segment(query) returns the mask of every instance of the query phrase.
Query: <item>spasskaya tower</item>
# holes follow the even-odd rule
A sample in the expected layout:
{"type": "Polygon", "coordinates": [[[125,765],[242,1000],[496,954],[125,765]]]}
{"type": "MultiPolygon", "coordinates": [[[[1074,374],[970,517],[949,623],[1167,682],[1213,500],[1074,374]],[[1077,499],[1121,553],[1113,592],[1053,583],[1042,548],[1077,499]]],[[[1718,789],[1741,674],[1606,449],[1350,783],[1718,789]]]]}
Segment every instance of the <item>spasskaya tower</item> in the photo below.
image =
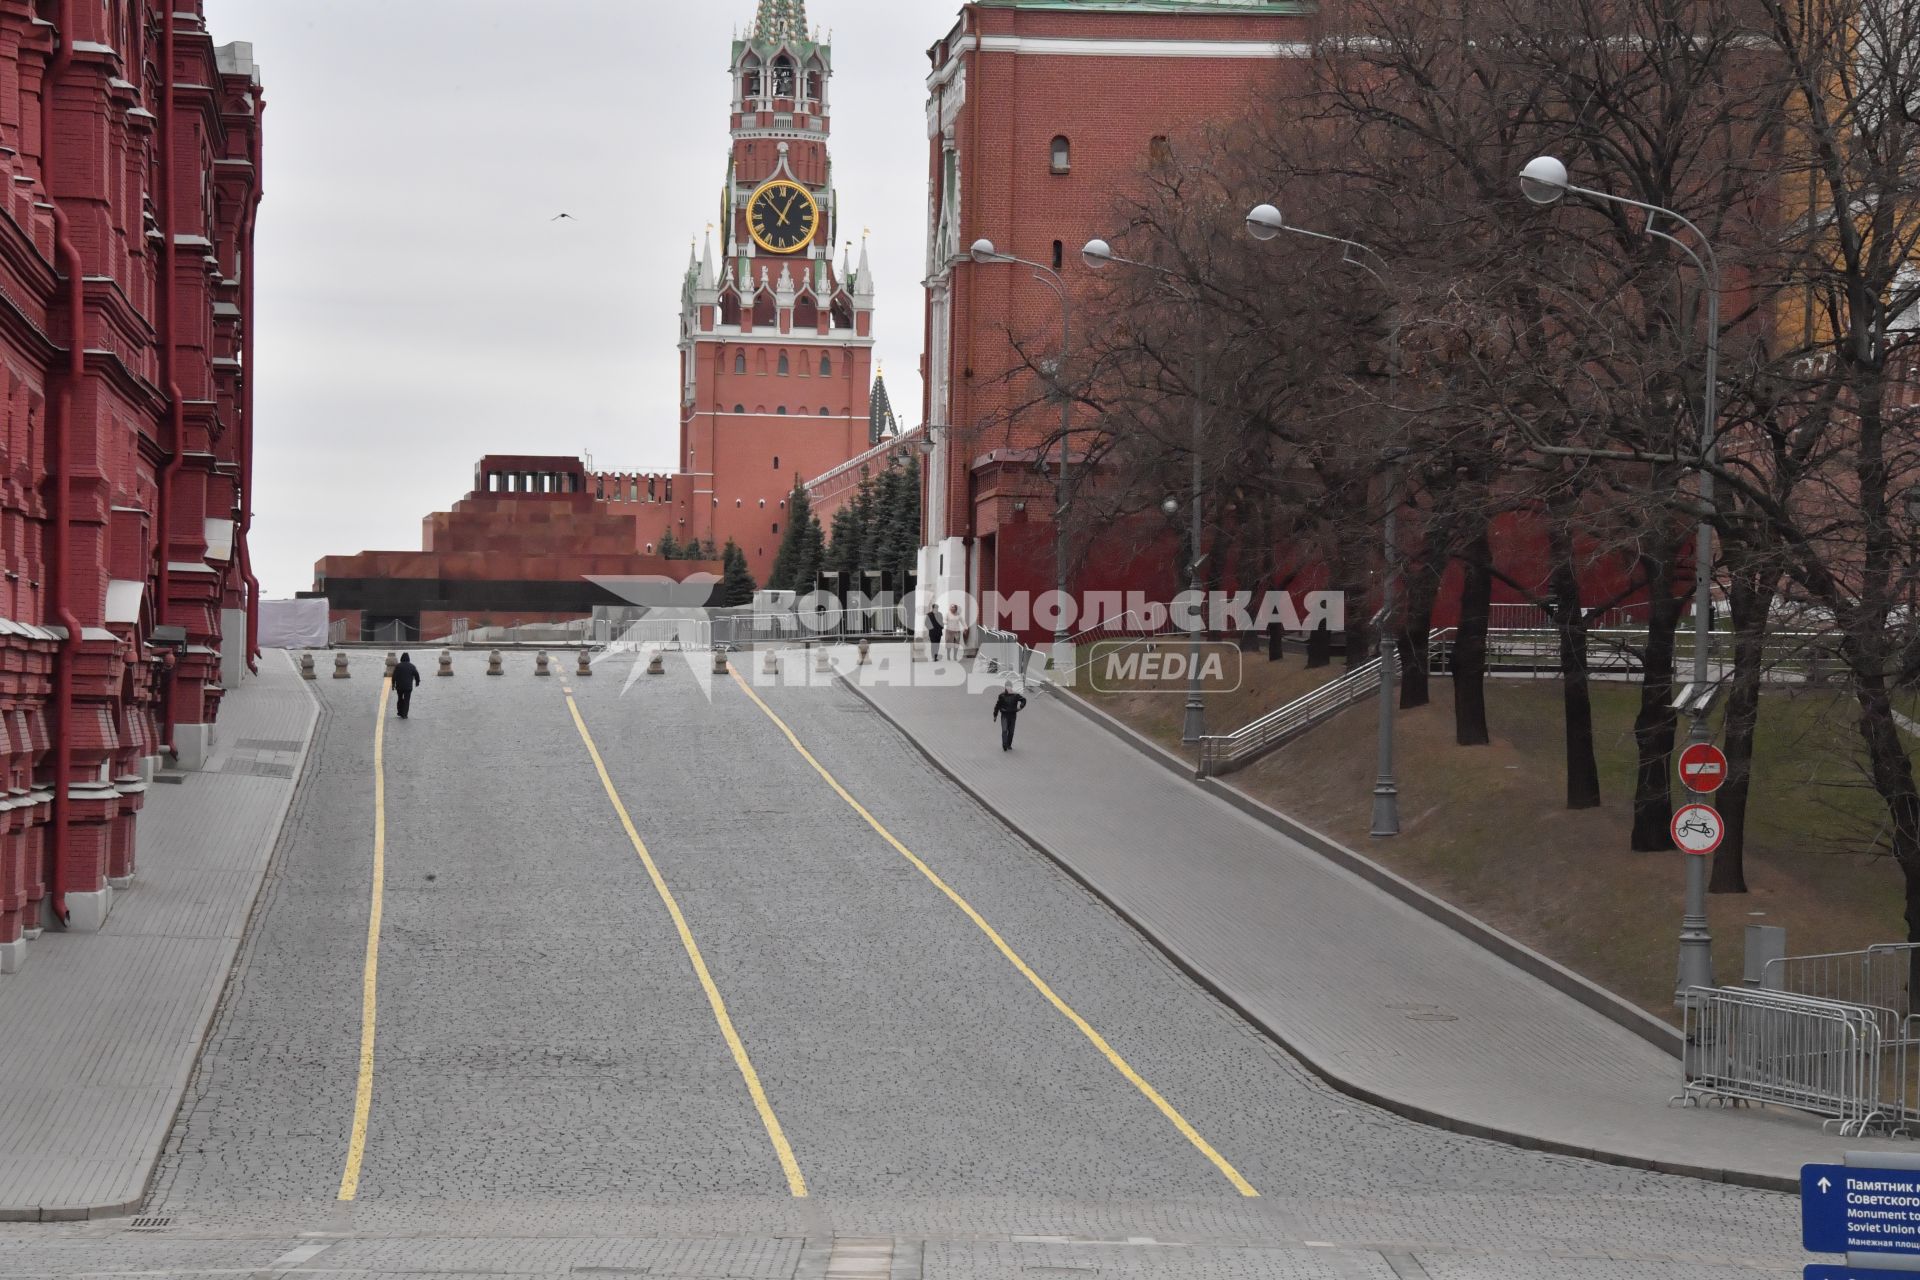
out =
{"type": "Polygon", "coordinates": [[[829,149],[832,48],[808,27],[804,0],[761,0],[753,24],[732,46],[731,149],[718,209],[722,256],[717,262],[711,227],[702,253],[690,263],[683,290],[681,338],[682,380],[679,480],[688,487],[674,537],[738,542],[757,580],[766,581],[785,524],[786,500],[796,481],[815,477],[868,449],[874,290],[864,241],[854,267],[852,241],[834,190],[829,149]]]}

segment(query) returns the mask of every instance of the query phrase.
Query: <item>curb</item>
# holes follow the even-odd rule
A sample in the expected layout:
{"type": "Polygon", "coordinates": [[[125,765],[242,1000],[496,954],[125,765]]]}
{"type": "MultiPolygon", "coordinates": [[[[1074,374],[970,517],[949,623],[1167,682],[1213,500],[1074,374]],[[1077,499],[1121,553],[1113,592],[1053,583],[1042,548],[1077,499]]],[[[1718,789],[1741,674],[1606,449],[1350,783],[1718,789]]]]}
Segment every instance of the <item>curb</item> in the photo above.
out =
{"type": "MultiPolygon", "coordinates": [[[[157,1148],[147,1156],[141,1194],[134,1199],[109,1204],[40,1206],[31,1208],[0,1207],[0,1222],[68,1222],[125,1217],[138,1213],[151,1194],[153,1179],[217,1014],[226,1000],[234,966],[251,928],[259,897],[273,864],[288,813],[304,779],[306,762],[326,708],[318,696],[302,679],[300,686],[312,703],[305,738],[293,775],[294,780],[271,826],[271,848],[261,864],[260,875],[249,898],[246,919],[227,958],[216,996],[201,1008],[192,1035],[192,1050],[170,1084],[175,1100],[168,1126],[157,1148]]],[[[300,672],[291,651],[282,651],[297,678],[300,672]]]]}
{"type": "MultiPolygon", "coordinates": [[[[1280,1028],[1265,1020],[1231,989],[1188,958],[1144,920],[1112,898],[1069,861],[1042,842],[961,777],[855,682],[840,673],[835,677],[931,765],[1002,824],[1102,902],[1190,978],[1303,1065],[1317,1078],[1343,1095],[1428,1126],[1510,1146],[1647,1171],[1775,1191],[1798,1192],[1798,1180],[1728,1169],[1654,1160],[1482,1125],[1385,1094],[1351,1080],[1297,1046],[1280,1028]]],[[[1153,758],[1187,777],[1187,764],[1068,693],[1049,690],[1153,758]]],[[[1491,938],[1505,937],[1356,854],[1345,850],[1350,857],[1436,904],[1451,916],[1474,923],[1491,938]]],[[[1307,846],[1337,862],[1343,861],[1326,850],[1341,847],[1301,827],[1315,838],[1307,846]]],[[[1534,956],[1543,964],[1560,967],[1507,938],[1516,952],[1534,956]]],[[[1223,800],[1234,803],[1226,788],[1202,787],[1223,800]]],[[[1290,821],[1252,800],[1247,802],[1285,823],[1290,821]]],[[[1665,1024],[1635,1010],[1648,1024],[1665,1029],[1665,1024]]],[[[1680,1034],[1669,1028],[1676,1055],[1680,1034]]],[[[1611,1003],[1625,1005],[1616,998],[1595,987],[1611,1003]]],[[[1562,969],[1575,983],[1593,985],[1562,969]]],[[[1459,928],[1448,915],[1434,917],[1459,928]]],[[[1262,815],[1248,810],[1249,815],[1266,822],[1262,815]]],[[[1462,928],[1475,942],[1482,939],[1462,928]]],[[[1287,827],[1275,827],[1292,837],[1287,827]]],[[[1421,902],[1409,902],[1425,912],[1421,902]]]]}

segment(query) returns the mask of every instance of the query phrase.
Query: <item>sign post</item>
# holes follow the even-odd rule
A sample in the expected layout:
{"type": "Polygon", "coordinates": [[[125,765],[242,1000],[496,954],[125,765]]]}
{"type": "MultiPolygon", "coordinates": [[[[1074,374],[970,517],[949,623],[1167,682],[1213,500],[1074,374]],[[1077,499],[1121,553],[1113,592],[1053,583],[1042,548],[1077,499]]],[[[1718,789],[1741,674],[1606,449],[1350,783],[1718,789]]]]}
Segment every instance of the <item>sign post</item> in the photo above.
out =
{"type": "Polygon", "coordinates": [[[1727,779],[1729,768],[1727,758],[1720,748],[1711,743],[1694,743],[1686,747],[1680,755],[1678,765],[1681,781],[1688,790],[1698,795],[1709,795],[1717,791],[1727,779]]]}
{"type": "Polygon", "coordinates": [[[1670,825],[1670,833],[1675,844],[1686,853],[1696,855],[1710,855],[1721,845],[1725,833],[1724,822],[1718,810],[1705,803],[1691,803],[1675,812],[1670,825]]]}

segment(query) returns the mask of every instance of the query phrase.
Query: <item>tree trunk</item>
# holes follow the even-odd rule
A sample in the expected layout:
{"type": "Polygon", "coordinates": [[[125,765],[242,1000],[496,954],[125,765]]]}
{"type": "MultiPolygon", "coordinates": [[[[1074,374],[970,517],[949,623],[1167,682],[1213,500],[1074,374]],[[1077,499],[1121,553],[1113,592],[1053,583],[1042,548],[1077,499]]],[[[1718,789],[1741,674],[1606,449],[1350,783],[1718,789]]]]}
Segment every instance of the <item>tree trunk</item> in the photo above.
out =
{"type": "Polygon", "coordinates": [[[1317,625],[1308,633],[1305,664],[1308,669],[1325,667],[1331,664],[1331,630],[1323,624],[1317,625]]]}
{"type": "Polygon", "coordinates": [[[1401,685],[1399,706],[1404,710],[1428,705],[1430,701],[1430,638],[1433,610],[1438,595],[1439,573],[1427,566],[1428,556],[1406,562],[1402,579],[1406,596],[1399,641],[1401,685]]]}
{"type": "Polygon", "coordinates": [[[1642,660],[1641,705],[1635,721],[1637,764],[1630,847],[1635,852],[1656,852],[1673,849],[1670,827],[1672,815],[1670,762],[1677,731],[1677,716],[1673,709],[1675,632],[1680,611],[1674,588],[1673,555],[1675,544],[1670,536],[1641,559],[1649,596],[1648,634],[1642,660]]]}
{"type": "Polygon", "coordinates": [[[1587,622],[1581,600],[1571,533],[1557,518],[1550,523],[1549,540],[1553,561],[1551,583],[1562,673],[1566,762],[1566,807],[1571,810],[1598,808],[1602,802],[1599,775],[1594,746],[1591,694],[1588,678],[1587,622]]]}
{"type": "Polygon", "coordinates": [[[1729,766],[1727,778],[1715,801],[1722,815],[1725,834],[1719,849],[1715,851],[1709,887],[1710,893],[1747,893],[1744,875],[1744,834],[1750,788],[1752,759],[1763,676],[1763,647],[1768,617],[1775,593],[1770,577],[1749,572],[1735,572],[1731,575],[1729,605],[1734,634],[1734,666],[1725,719],[1725,749],[1729,766]]]}
{"type": "Polygon", "coordinates": [[[1280,622],[1271,622],[1267,628],[1267,658],[1269,662],[1278,662],[1284,659],[1284,633],[1280,622]]]}
{"type": "Polygon", "coordinates": [[[1374,657],[1374,638],[1377,630],[1372,624],[1364,604],[1357,608],[1355,603],[1368,601],[1368,592],[1364,582],[1350,578],[1345,584],[1344,592],[1348,605],[1345,616],[1345,667],[1350,672],[1374,657]]]}
{"type": "MultiPolygon", "coordinates": [[[[1908,942],[1920,942],[1920,799],[1910,761],[1900,736],[1883,676],[1861,676],[1862,660],[1856,655],[1853,663],[1860,709],[1860,730],[1866,745],[1871,776],[1876,791],[1886,805],[1891,822],[1893,856],[1903,872],[1908,942]]],[[[1920,952],[1915,953],[1914,969],[1920,972],[1920,952]]]]}
{"type": "Polygon", "coordinates": [[[1481,521],[1460,554],[1465,570],[1461,595],[1460,620],[1454,652],[1454,672],[1456,743],[1464,746],[1489,744],[1490,736],[1485,697],[1487,639],[1493,582],[1493,562],[1487,524],[1481,521]]]}

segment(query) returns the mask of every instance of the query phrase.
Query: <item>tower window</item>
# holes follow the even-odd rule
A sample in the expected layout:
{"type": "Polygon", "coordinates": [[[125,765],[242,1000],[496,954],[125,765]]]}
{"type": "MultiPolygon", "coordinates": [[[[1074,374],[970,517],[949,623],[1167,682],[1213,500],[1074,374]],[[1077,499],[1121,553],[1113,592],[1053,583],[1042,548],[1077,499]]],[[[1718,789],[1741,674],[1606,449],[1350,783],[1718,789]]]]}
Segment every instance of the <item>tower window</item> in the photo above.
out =
{"type": "Polygon", "coordinates": [[[819,372],[821,377],[830,377],[832,373],[831,355],[827,353],[822,353],[819,372]]]}
{"type": "Polygon", "coordinates": [[[1071,141],[1064,135],[1054,137],[1051,146],[1051,171],[1056,174],[1067,174],[1071,169],[1071,141]]]}
{"type": "Polygon", "coordinates": [[[777,407],[777,414],[784,417],[787,413],[787,409],[786,406],[782,405],[777,407]]]}
{"type": "Polygon", "coordinates": [[[734,366],[734,372],[737,374],[743,374],[747,373],[747,363],[746,356],[744,351],[738,351],[736,355],[734,366]]]}
{"type": "Polygon", "coordinates": [[[790,373],[790,365],[787,353],[783,351],[778,357],[777,370],[778,375],[785,376],[790,373]]]}
{"type": "Polygon", "coordinates": [[[1172,161],[1172,150],[1168,137],[1164,135],[1157,135],[1151,138],[1149,145],[1149,160],[1153,165],[1158,166],[1166,165],[1172,161]]]}
{"type": "Polygon", "coordinates": [[[773,63],[774,89],[774,97],[791,99],[796,96],[795,91],[796,74],[794,65],[788,57],[782,55],[773,63]]]}
{"type": "Polygon", "coordinates": [[[823,99],[823,79],[821,73],[816,70],[810,70],[807,77],[807,95],[814,103],[821,103],[823,99]]]}
{"type": "Polygon", "coordinates": [[[779,525],[777,522],[772,524],[772,533],[776,535],[779,533],[779,525]]]}
{"type": "Polygon", "coordinates": [[[1064,257],[1064,246],[1061,240],[1056,239],[1052,243],[1052,268],[1057,271],[1063,267],[1064,257]]]}
{"type": "Polygon", "coordinates": [[[742,414],[745,412],[743,404],[736,404],[733,409],[734,414],[742,414]]]}
{"type": "Polygon", "coordinates": [[[830,416],[828,407],[823,406],[819,411],[819,416],[824,417],[830,416]]]}
{"type": "Polygon", "coordinates": [[[779,470],[780,464],[778,455],[774,455],[772,461],[772,466],[775,471],[779,470]]]}

